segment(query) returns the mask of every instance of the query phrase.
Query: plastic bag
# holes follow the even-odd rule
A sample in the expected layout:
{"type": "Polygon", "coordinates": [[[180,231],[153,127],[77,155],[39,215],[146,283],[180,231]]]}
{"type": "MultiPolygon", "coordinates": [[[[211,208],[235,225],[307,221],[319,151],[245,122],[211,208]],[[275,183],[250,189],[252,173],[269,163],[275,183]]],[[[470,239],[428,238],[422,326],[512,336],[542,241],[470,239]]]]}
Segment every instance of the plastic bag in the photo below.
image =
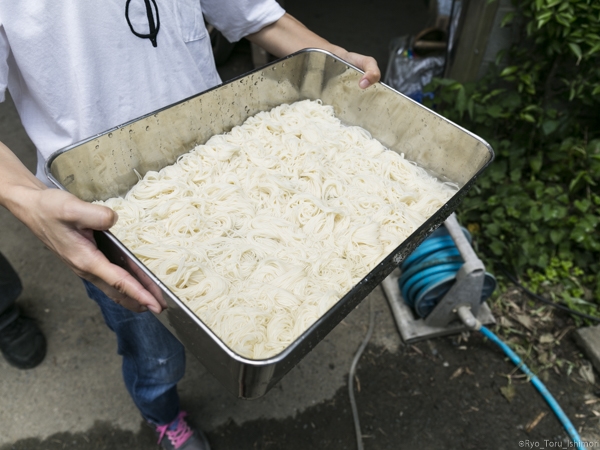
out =
{"type": "Polygon", "coordinates": [[[421,102],[423,98],[423,87],[431,82],[433,77],[442,77],[445,63],[445,57],[441,55],[423,56],[419,56],[415,54],[412,48],[413,40],[412,36],[403,36],[393,39],[390,45],[391,49],[389,61],[384,78],[384,82],[393,88],[415,100],[421,102]]]}

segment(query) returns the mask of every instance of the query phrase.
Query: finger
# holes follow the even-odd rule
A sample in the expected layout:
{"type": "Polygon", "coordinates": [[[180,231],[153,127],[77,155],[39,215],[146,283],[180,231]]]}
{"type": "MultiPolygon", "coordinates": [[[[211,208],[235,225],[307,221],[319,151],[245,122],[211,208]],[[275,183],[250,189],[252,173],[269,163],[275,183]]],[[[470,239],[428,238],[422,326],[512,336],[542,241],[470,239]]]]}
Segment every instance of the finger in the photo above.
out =
{"type": "Polygon", "coordinates": [[[91,282],[96,286],[108,297],[114,302],[133,312],[140,313],[148,311],[148,308],[127,296],[115,290],[107,284],[98,278],[97,281],[91,282]]]}
{"type": "Polygon", "coordinates": [[[131,275],[125,269],[110,263],[101,253],[101,258],[98,257],[93,269],[82,276],[97,286],[111,298],[128,309],[135,311],[146,308],[157,314],[158,314],[164,309],[162,304],[131,275]]]}
{"type": "Polygon", "coordinates": [[[365,73],[359,82],[359,86],[364,89],[380,81],[381,77],[381,73],[378,66],[376,62],[373,58],[368,57],[366,62],[365,69],[365,73]]]}
{"type": "Polygon", "coordinates": [[[354,53],[349,53],[349,62],[355,65],[365,72],[363,76],[359,82],[359,86],[364,89],[378,82],[381,77],[381,73],[377,63],[375,59],[371,57],[354,53]]]}
{"type": "Polygon", "coordinates": [[[109,230],[117,222],[118,216],[116,212],[105,206],[88,203],[72,197],[70,202],[64,204],[63,219],[68,222],[76,224],[77,229],[109,230]]]}

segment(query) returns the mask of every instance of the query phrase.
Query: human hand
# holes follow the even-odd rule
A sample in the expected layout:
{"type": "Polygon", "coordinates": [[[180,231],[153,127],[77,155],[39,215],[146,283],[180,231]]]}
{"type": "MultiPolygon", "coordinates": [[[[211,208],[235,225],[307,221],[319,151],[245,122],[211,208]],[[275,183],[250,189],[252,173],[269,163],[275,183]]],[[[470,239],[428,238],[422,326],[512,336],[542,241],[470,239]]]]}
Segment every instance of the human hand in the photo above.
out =
{"type": "Polygon", "coordinates": [[[247,39],[263,48],[270,53],[278,57],[283,57],[305,48],[318,48],[326,50],[364,71],[364,75],[359,82],[359,86],[364,89],[379,81],[381,74],[376,60],[371,57],[347,51],[343,48],[333,44],[311,31],[287,12],[279,20],[255,33],[246,36],[247,39]]]}
{"type": "Polygon", "coordinates": [[[371,57],[352,52],[347,52],[346,50],[345,55],[338,55],[348,62],[357,67],[365,72],[363,76],[359,82],[359,86],[364,89],[380,81],[381,73],[377,63],[375,59],[371,57]]]}
{"type": "Polygon", "coordinates": [[[77,275],[93,283],[115,302],[134,312],[143,312],[149,309],[158,314],[167,306],[162,299],[158,300],[151,294],[131,275],[124,269],[109,262],[96,245],[93,235],[93,230],[107,230],[117,222],[117,214],[109,208],[84,202],[69,193],[55,189],[32,189],[24,188],[19,193],[21,206],[19,217],[47,247],[58,255],[77,275]]]}
{"type": "Polygon", "coordinates": [[[117,214],[107,207],[87,203],[66,192],[55,189],[49,189],[28,170],[10,149],[0,142],[0,205],[6,208],[27,226],[49,249],[53,251],[79,276],[93,283],[116,302],[133,311],[141,312],[147,309],[159,314],[166,306],[161,295],[154,296],[124,269],[110,263],[97,247],[93,235],[93,230],[108,230],[117,221],[117,214]]]}

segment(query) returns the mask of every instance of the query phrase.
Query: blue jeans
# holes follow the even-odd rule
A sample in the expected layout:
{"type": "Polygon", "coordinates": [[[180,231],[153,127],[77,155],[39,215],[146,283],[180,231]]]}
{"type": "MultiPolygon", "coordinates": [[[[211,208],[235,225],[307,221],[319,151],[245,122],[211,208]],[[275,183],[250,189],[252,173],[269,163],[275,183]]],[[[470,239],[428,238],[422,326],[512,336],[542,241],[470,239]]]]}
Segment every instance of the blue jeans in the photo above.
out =
{"type": "Polygon", "coordinates": [[[84,280],[84,284],[88,294],[100,307],[106,323],[111,330],[115,332],[118,342],[118,353],[123,357],[122,372],[126,387],[144,419],[157,425],[163,425],[169,423],[175,419],[180,410],[179,398],[176,386],[185,373],[185,354],[183,346],[160,322],[151,312],[134,313],[115,303],[94,285],[84,280]]]}

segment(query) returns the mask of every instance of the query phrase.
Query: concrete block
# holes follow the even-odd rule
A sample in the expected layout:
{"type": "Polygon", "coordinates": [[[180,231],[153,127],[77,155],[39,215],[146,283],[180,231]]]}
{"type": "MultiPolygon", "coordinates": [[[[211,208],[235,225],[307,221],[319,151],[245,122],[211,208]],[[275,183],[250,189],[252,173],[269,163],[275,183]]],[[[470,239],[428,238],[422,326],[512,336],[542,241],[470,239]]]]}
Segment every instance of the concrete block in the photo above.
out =
{"type": "Polygon", "coordinates": [[[582,348],[598,373],[600,373],[600,325],[592,327],[586,327],[579,329],[575,332],[575,339],[582,348]]]}

